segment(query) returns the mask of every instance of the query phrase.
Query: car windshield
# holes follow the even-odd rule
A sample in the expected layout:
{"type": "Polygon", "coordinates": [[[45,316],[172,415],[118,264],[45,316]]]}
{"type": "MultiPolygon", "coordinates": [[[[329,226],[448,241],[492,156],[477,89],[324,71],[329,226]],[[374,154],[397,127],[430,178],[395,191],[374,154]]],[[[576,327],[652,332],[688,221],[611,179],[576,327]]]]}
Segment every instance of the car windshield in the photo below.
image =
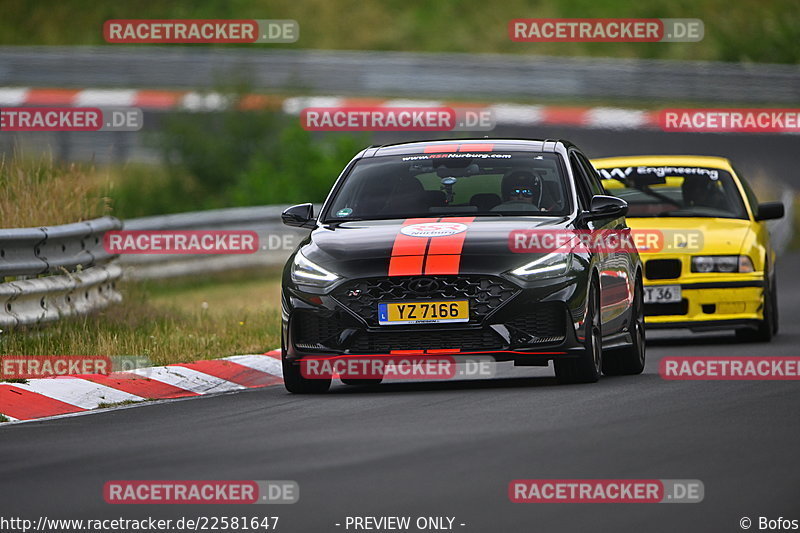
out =
{"type": "Polygon", "coordinates": [[[629,206],[627,217],[683,217],[748,218],[740,193],[731,175],[726,170],[701,167],[639,166],[637,167],[613,167],[598,169],[607,192],[625,200],[629,206]]]}
{"type": "Polygon", "coordinates": [[[571,212],[573,204],[558,155],[526,152],[493,153],[424,154],[401,156],[384,156],[363,159],[357,162],[330,203],[325,222],[461,215],[476,216],[564,216],[571,212]]]}

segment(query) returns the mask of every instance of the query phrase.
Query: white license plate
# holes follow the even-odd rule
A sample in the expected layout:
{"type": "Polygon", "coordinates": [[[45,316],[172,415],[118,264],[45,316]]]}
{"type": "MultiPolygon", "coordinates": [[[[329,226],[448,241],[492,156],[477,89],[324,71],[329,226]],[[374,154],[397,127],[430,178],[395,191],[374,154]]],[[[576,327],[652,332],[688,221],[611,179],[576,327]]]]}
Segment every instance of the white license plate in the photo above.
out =
{"type": "Polygon", "coordinates": [[[681,289],[680,285],[664,285],[660,286],[644,287],[644,303],[671,303],[680,302],[682,298],[681,289]]]}

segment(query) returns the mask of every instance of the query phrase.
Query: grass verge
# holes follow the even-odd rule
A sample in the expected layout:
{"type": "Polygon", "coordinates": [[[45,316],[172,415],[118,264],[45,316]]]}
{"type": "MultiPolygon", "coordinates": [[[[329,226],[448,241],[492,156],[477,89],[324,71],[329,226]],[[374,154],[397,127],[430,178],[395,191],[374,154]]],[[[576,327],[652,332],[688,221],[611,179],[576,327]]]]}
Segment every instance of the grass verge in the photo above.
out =
{"type": "Polygon", "coordinates": [[[107,195],[109,184],[106,178],[91,168],[72,164],[59,165],[54,163],[50,157],[27,159],[21,155],[16,155],[9,158],[4,157],[0,158],[0,228],[36,227],[77,222],[110,214],[110,200],[107,195]]]}
{"type": "Polygon", "coordinates": [[[153,365],[159,365],[222,357],[237,354],[262,353],[280,346],[280,279],[278,271],[257,274],[246,273],[182,280],[154,281],[122,285],[123,302],[93,315],[61,321],[44,327],[19,329],[0,333],[0,353],[20,355],[132,355],[148,357],[153,365]]]}
{"type": "MultiPolygon", "coordinates": [[[[250,50],[283,49],[337,49],[448,52],[572,55],[796,63],[800,57],[800,4],[794,0],[741,0],[737,2],[722,0],[648,0],[640,3],[623,0],[507,0],[503,2],[487,2],[483,0],[385,0],[378,2],[351,0],[192,0],[121,2],[96,2],[89,0],[4,0],[0,29],[0,45],[105,45],[101,29],[105,21],[111,19],[294,19],[300,24],[299,41],[288,44],[242,44],[250,50]],[[704,39],[694,43],[557,42],[517,43],[510,39],[507,26],[513,18],[550,18],[636,17],[699,18],[705,22],[704,39]]],[[[219,48],[237,46],[223,43],[219,48]]]]}

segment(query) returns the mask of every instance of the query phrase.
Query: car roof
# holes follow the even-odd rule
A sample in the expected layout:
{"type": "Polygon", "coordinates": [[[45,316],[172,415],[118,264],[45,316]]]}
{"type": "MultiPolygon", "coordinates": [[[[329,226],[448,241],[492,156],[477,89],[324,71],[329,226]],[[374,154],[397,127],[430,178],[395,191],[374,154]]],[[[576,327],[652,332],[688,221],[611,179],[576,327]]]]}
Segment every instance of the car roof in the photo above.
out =
{"type": "Polygon", "coordinates": [[[461,138],[457,139],[446,139],[409,142],[376,146],[372,146],[365,151],[362,157],[428,153],[459,152],[524,151],[554,153],[567,148],[573,146],[569,141],[556,139],[524,139],[492,138],[461,138]]]}
{"type": "Polygon", "coordinates": [[[591,163],[597,168],[601,168],[650,165],[661,166],[665,165],[678,166],[708,167],[721,169],[733,173],[731,162],[727,158],[715,156],[681,155],[641,155],[639,156],[623,156],[591,159],[591,163]]]}

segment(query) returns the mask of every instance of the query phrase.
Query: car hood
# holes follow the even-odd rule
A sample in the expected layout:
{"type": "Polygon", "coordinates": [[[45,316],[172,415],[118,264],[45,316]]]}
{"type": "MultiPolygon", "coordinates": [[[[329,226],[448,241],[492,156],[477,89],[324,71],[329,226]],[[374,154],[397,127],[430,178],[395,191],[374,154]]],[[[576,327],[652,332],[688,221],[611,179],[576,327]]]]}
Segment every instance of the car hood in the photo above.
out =
{"type": "MultiPolygon", "coordinates": [[[[671,236],[682,235],[689,235],[693,232],[701,236],[701,247],[691,246],[681,247],[673,245],[671,250],[665,247],[663,252],[672,254],[679,253],[718,255],[735,255],[740,253],[745,241],[752,229],[752,221],[740,219],[690,217],[672,218],[666,217],[662,218],[646,217],[640,218],[628,218],[627,223],[634,230],[658,230],[663,232],[668,243],[671,236]]],[[[640,246],[640,252],[648,253],[648,249],[640,246]]]]}
{"type": "Polygon", "coordinates": [[[529,254],[512,252],[509,246],[509,234],[515,230],[540,229],[568,229],[572,227],[569,217],[482,217],[478,218],[445,218],[440,224],[456,223],[464,226],[446,227],[437,236],[415,235],[418,223],[435,223],[437,219],[417,219],[343,222],[321,226],[312,232],[306,245],[301,248],[303,254],[309,259],[345,277],[375,277],[388,275],[391,271],[393,275],[494,273],[498,274],[520,266],[534,259],[529,254]]]}

